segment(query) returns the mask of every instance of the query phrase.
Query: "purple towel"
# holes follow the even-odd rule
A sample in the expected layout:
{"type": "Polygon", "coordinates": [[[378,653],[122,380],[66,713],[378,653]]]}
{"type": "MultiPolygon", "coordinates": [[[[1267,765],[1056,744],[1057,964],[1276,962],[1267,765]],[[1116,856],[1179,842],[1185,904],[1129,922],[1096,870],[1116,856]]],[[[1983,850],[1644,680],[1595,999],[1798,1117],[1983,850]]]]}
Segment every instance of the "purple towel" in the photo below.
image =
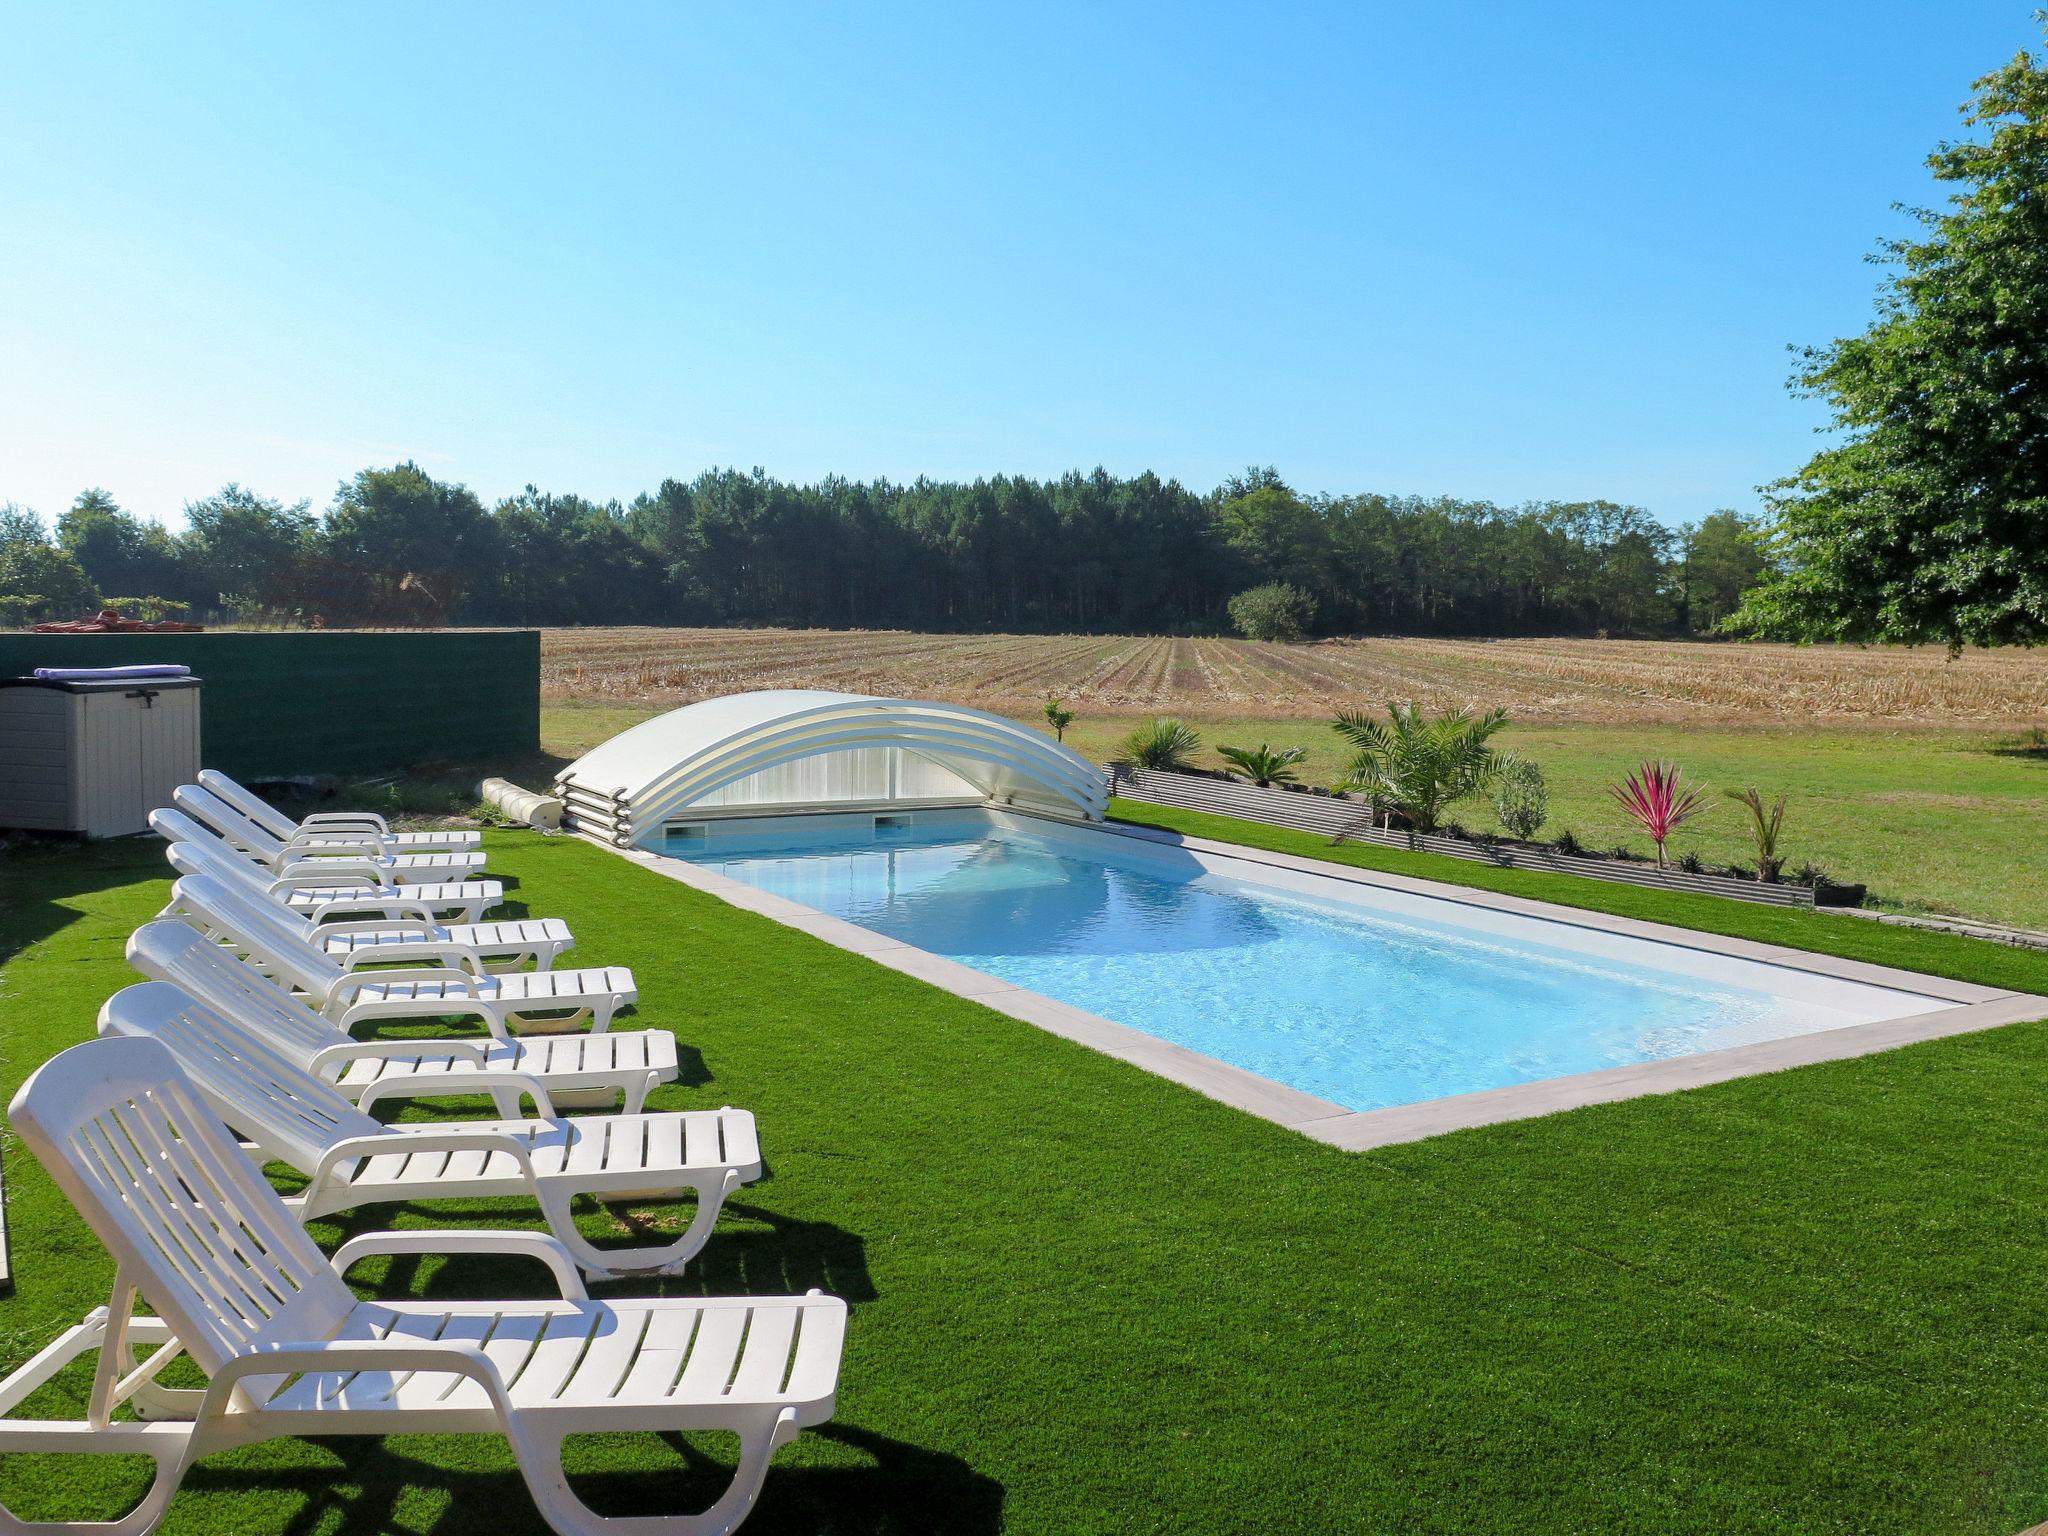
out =
{"type": "Polygon", "coordinates": [[[182,677],[191,676],[190,669],[184,666],[164,664],[122,666],[102,668],[36,668],[34,675],[38,680],[58,682],[83,682],[182,677]]]}

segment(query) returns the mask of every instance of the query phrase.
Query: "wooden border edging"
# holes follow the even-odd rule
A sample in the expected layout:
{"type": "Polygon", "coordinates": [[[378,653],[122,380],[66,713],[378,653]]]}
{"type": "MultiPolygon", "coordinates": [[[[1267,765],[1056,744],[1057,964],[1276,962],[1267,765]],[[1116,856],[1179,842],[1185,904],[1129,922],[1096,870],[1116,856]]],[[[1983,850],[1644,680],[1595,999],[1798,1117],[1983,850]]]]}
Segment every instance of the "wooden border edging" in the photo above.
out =
{"type": "Polygon", "coordinates": [[[1812,908],[1815,903],[1812,888],[1790,884],[1772,884],[1576,856],[1520,845],[1478,843],[1460,838],[1389,831],[1369,825],[1369,810],[1362,802],[1334,794],[1264,788],[1227,778],[1149,770],[1114,761],[1104,770],[1111,794],[1140,802],[1228,816],[1347,841],[1451,857],[1505,868],[1573,875],[1652,888],[1716,896],[1767,905],[1812,908]]]}

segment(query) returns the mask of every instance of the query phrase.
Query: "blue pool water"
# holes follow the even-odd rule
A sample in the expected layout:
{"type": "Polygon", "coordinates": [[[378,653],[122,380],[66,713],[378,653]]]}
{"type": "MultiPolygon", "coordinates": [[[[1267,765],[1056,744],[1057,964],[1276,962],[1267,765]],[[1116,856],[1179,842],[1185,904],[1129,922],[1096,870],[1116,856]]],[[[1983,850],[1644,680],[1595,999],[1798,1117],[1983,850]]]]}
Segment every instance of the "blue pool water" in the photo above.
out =
{"type": "MultiPolygon", "coordinates": [[[[1633,1063],[1921,1010],[1934,1003],[1865,987],[1840,1007],[1772,992],[1457,924],[1457,905],[1416,900],[1411,911],[1372,911],[1335,895],[1296,892],[1217,872],[1103,835],[1029,830],[1028,824],[957,813],[893,828],[787,820],[668,845],[669,854],[1339,1104],[1364,1110],[1633,1063]]],[[[1651,962],[1668,946],[1623,940],[1651,962]]],[[[1734,963],[1748,979],[1769,978],[1774,968],[1734,963]]]]}

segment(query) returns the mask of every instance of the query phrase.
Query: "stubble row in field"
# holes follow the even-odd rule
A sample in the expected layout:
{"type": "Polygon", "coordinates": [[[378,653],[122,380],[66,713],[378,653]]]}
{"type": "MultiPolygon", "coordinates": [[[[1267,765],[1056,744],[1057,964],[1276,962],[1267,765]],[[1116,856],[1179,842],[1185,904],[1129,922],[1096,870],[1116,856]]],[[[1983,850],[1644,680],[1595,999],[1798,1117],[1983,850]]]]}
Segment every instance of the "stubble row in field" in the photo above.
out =
{"type": "Polygon", "coordinates": [[[938,698],[1009,712],[1053,692],[1083,710],[1299,717],[1411,699],[1433,708],[1505,706],[1519,720],[1602,723],[1748,723],[2021,724],[2048,721],[2048,653],[2009,650],[1965,653],[1951,661],[1939,648],[1807,647],[1568,639],[1511,640],[1353,639],[1284,646],[1215,638],[918,634],[905,632],[617,628],[544,631],[542,690],[552,704],[672,706],[706,697],[754,688],[803,687],[938,698]]]}

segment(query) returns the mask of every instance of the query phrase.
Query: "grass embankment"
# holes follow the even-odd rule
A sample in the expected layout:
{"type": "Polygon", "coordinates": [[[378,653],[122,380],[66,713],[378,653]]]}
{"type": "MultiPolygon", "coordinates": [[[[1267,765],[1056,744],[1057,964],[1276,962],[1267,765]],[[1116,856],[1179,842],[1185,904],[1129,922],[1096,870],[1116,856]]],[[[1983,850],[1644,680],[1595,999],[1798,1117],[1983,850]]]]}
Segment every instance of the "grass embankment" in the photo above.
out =
{"type": "MultiPolygon", "coordinates": [[[[1671,759],[1713,790],[1713,810],[1672,837],[1672,856],[1694,852],[1713,865],[1754,863],[1744,809],[1720,796],[1721,789],[1757,786],[1768,799],[1789,795],[1783,850],[1792,869],[1809,860],[1843,881],[1868,883],[1875,904],[2048,929],[2048,883],[2040,874],[2048,849],[2048,746],[2006,730],[1681,726],[1632,723],[1513,726],[1500,740],[1539,762],[1548,778],[1552,813],[1544,837],[1569,829],[1591,850],[1626,845],[1647,856],[1652,847],[1606,792],[1645,758],[1671,759]]],[[[1347,754],[1325,717],[1284,719],[1183,715],[1203,737],[1202,766],[1221,768],[1215,745],[1303,745],[1311,751],[1301,781],[1326,784],[1336,777],[1347,754]]],[[[554,705],[543,710],[543,740],[549,752],[567,760],[655,712],[647,707],[554,705]]],[[[1066,733],[1069,744],[1097,763],[1119,755],[1122,740],[1143,715],[1084,716],[1066,733]]],[[[1453,810],[1473,831],[1497,829],[1489,804],[1476,800],[1453,810]]],[[[1030,712],[1018,712],[1026,724],[1043,725],[1030,712]]]]}
{"type": "MultiPolygon", "coordinates": [[[[633,965],[644,997],[634,1023],[674,1026],[692,1070],[660,1105],[744,1104],[758,1111],[772,1178],[744,1192],[682,1291],[829,1287],[856,1303],[837,1424],[783,1452],[749,1530],[763,1533],[1547,1531],[2006,1533],[2048,1515],[2048,1438],[2036,1402],[2048,1355],[2039,1269],[2048,1180],[2035,1129],[2048,1080],[2048,1028],[2023,1025],[1860,1059],[1355,1155],[1329,1149],[571,842],[493,833],[489,859],[534,911],[567,918],[586,958],[633,965]]],[[[173,1532],[428,1530],[443,1536],[538,1529],[503,1447],[487,1441],[420,1439],[259,1446],[198,1468],[165,1524],[173,1532]]],[[[121,943],[165,898],[155,849],[112,845],[10,857],[0,874],[0,1037],[7,1092],[44,1056],[91,1033],[99,1001],[128,980],[121,943]]],[[[6,1163],[18,1290],[0,1305],[0,1339],[10,1366],[108,1294],[111,1266],[16,1144],[6,1163]]],[[[0,1491],[22,1514],[80,1516],[76,1497],[139,1487],[139,1472],[8,1462],[0,1491]]],[[[583,1456],[607,1501],[670,1509],[676,1448],[635,1440],[583,1456]]],[[[385,1283],[537,1292],[531,1270],[428,1262],[385,1283]]],[[[375,1221],[447,1225],[445,1209],[374,1212],[375,1221]]],[[[1904,956],[1924,936],[1872,933],[1904,956]]],[[[83,1373],[49,1396],[82,1403],[83,1373]]]]}

